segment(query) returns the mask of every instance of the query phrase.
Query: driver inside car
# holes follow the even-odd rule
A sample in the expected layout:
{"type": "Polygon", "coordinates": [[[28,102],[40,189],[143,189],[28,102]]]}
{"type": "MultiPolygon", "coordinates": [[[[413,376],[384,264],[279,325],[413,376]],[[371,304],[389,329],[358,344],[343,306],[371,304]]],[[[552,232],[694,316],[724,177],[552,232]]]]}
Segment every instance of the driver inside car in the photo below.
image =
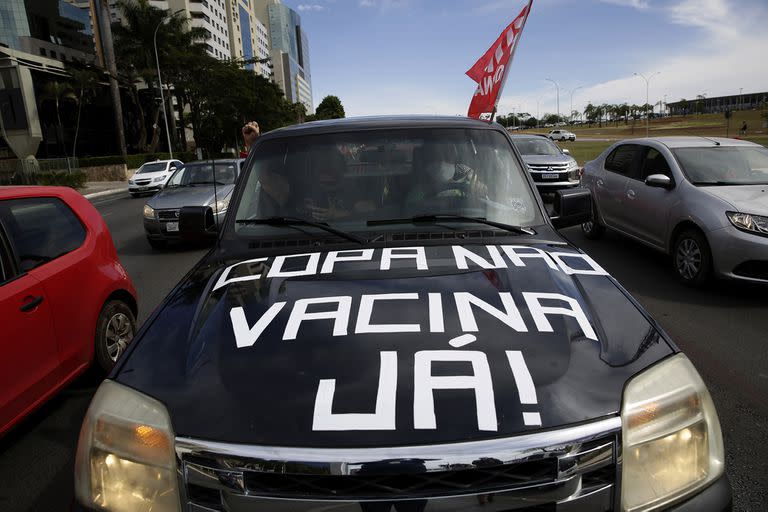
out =
{"type": "Polygon", "coordinates": [[[488,188],[480,179],[477,171],[468,165],[458,162],[455,147],[442,144],[430,144],[414,150],[414,166],[419,178],[417,186],[407,194],[407,202],[411,204],[433,199],[457,197],[480,198],[488,198],[488,188]]]}

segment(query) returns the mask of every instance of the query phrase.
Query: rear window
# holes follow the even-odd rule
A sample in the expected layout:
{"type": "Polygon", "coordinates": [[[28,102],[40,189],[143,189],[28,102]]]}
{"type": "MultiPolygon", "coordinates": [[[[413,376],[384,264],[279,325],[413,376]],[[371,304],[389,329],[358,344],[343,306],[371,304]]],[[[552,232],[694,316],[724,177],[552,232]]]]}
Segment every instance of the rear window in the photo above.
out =
{"type": "Polygon", "coordinates": [[[85,239],[86,230],[70,208],[58,198],[25,198],[0,201],[0,216],[16,251],[21,271],[27,271],[70,252],[81,246],[85,239]]]}
{"type": "Polygon", "coordinates": [[[624,175],[629,175],[640,151],[640,146],[630,144],[626,144],[618,147],[606,158],[605,169],[624,175]]]}

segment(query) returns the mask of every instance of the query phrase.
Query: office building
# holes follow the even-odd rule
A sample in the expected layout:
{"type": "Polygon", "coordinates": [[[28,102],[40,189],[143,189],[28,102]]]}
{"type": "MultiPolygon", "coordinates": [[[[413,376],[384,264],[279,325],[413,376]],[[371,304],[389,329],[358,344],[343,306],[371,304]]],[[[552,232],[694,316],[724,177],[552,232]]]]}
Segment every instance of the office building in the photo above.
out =
{"type": "MultiPolygon", "coordinates": [[[[267,28],[255,15],[250,0],[227,0],[227,15],[230,43],[231,58],[236,59],[269,59],[269,40],[267,28]]],[[[270,79],[271,71],[268,62],[247,64],[246,68],[270,79]]]]}
{"type": "Polygon", "coordinates": [[[206,49],[208,54],[218,59],[228,59],[232,57],[228,22],[227,17],[227,3],[231,0],[168,0],[161,3],[167,3],[169,11],[179,11],[191,20],[191,26],[200,27],[206,30],[207,34],[206,49]]]}
{"type": "Polygon", "coordinates": [[[252,0],[257,19],[265,20],[269,31],[270,53],[273,67],[274,79],[283,91],[288,101],[304,103],[308,113],[314,113],[312,94],[308,38],[302,28],[300,14],[283,4],[278,0],[252,0]]]}

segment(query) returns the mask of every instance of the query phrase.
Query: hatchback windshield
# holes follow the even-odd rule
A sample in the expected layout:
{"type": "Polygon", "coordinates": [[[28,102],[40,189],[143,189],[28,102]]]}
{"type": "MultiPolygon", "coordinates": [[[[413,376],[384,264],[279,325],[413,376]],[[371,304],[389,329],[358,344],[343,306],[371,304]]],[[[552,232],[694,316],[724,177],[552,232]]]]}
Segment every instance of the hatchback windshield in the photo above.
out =
{"type": "Polygon", "coordinates": [[[551,156],[560,155],[561,153],[558,147],[550,141],[542,137],[530,138],[516,138],[512,139],[522,155],[546,155],[551,156]]]}
{"type": "MultiPolygon", "coordinates": [[[[247,221],[272,217],[296,217],[349,230],[370,230],[369,221],[381,221],[427,215],[458,215],[518,226],[530,226],[542,223],[535,199],[505,136],[495,131],[467,129],[400,129],[293,137],[266,141],[257,148],[237,211],[236,231],[241,234],[261,234],[272,228],[247,221]]],[[[437,225],[450,229],[458,229],[457,225],[437,221],[437,225]]],[[[410,229],[408,225],[396,229],[410,229]]]]}
{"type": "Polygon", "coordinates": [[[222,185],[233,184],[237,176],[237,162],[227,161],[223,162],[205,162],[188,164],[183,168],[178,170],[168,182],[168,187],[183,186],[210,185],[214,185],[214,174],[216,185],[222,185]]]}
{"type": "Polygon", "coordinates": [[[768,184],[768,150],[761,147],[745,147],[722,146],[718,147],[694,148],[680,148],[673,151],[687,177],[694,185],[737,185],[768,184]]]}
{"type": "Polygon", "coordinates": [[[166,163],[146,163],[141,166],[137,172],[137,174],[150,173],[158,172],[166,170],[166,163]]]}

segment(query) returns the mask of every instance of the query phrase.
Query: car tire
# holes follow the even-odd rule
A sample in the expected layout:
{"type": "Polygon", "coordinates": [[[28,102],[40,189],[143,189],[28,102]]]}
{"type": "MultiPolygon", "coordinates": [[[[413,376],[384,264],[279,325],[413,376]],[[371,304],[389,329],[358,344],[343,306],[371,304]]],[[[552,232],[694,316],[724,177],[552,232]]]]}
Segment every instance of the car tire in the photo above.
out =
{"type": "Polygon", "coordinates": [[[593,201],[592,210],[592,216],[590,220],[581,225],[583,235],[588,239],[593,240],[597,240],[603,237],[606,229],[598,220],[597,212],[593,201]]]}
{"type": "Polygon", "coordinates": [[[157,250],[161,250],[166,248],[167,246],[167,241],[165,240],[159,240],[147,238],[147,240],[149,244],[153,249],[157,250]]]}
{"type": "Polygon", "coordinates": [[[710,248],[706,238],[702,232],[696,229],[686,229],[677,236],[674,243],[672,254],[672,261],[674,269],[679,281],[690,286],[702,286],[709,280],[712,270],[712,257],[710,248]]]}
{"type": "Polygon", "coordinates": [[[130,307],[125,303],[119,300],[110,300],[103,307],[98,317],[95,338],[95,351],[94,360],[100,370],[107,373],[111,370],[132,340],[136,330],[136,319],[130,307]]]}

